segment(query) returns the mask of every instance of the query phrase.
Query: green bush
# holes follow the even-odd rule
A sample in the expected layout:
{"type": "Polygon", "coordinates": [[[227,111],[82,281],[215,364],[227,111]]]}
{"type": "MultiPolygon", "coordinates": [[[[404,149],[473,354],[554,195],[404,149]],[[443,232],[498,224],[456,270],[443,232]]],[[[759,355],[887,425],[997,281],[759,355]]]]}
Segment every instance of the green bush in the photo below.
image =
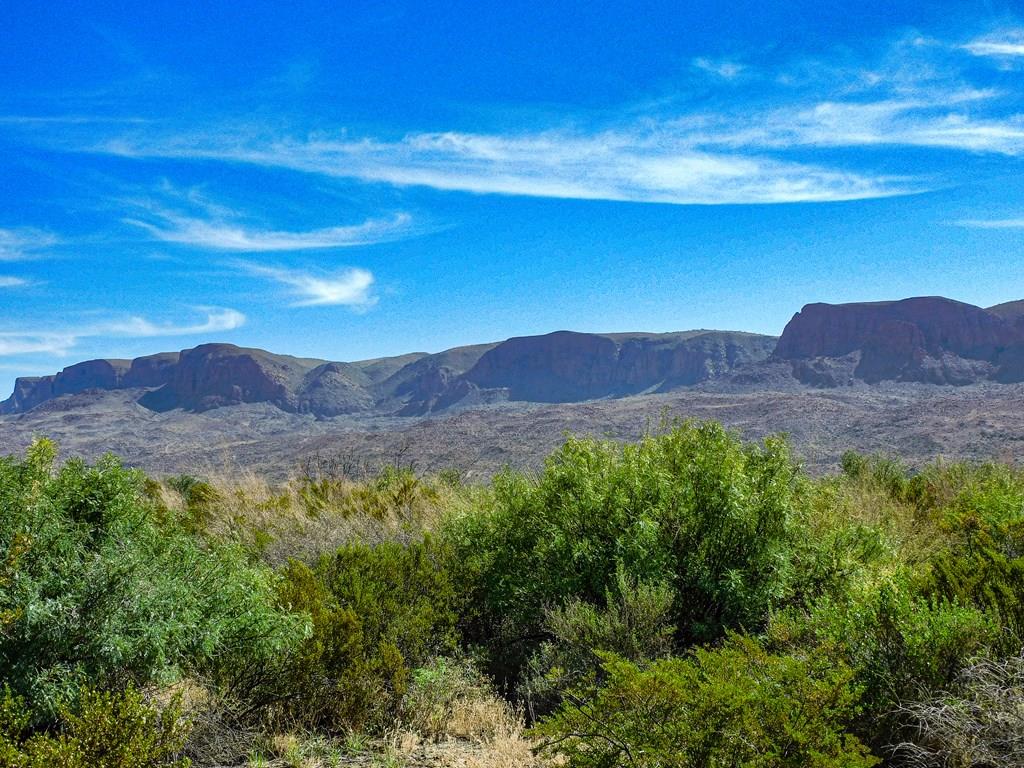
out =
{"type": "Polygon", "coordinates": [[[896,458],[879,454],[864,455],[853,451],[847,451],[842,455],[840,463],[844,475],[851,479],[880,488],[897,500],[906,500],[912,493],[913,485],[908,468],[896,458]]]}
{"type": "Polygon", "coordinates": [[[184,474],[158,485],[107,456],[92,467],[74,459],[55,469],[55,446],[40,440],[23,458],[0,459],[0,677],[10,688],[0,703],[0,768],[179,766],[185,725],[174,706],[160,713],[135,692],[197,677],[190,712],[196,727],[185,752],[200,762],[230,763],[269,735],[301,729],[321,739],[357,732],[380,735],[401,723],[432,735],[515,731],[518,708],[492,698],[491,684],[524,699],[548,748],[582,768],[716,766],[866,766],[878,762],[866,751],[931,760],[982,727],[997,740],[1006,716],[988,717],[985,706],[1012,708],[1020,693],[1000,687],[1003,677],[1017,685],[1024,623],[1024,472],[1001,464],[932,464],[914,473],[892,458],[846,454],[841,475],[813,480],[802,475],[779,438],[748,446],[716,424],[686,423],[631,445],[570,438],[536,477],[507,471],[489,488],[458,487],[454,474],[429,483],[404,470],[385,470],[363,483],[320,474],[284,488],[220,490],[184,474]],[[272,535],[282,538],[272,562],[301,551],[275,574],[257,555],[272,535]],[[493,679],[484,681],[465,658],[486,660],[493,679]],[[167,487],[175,488],[185,504],[163,506],[167,487]]]}
{"type": "Polygon", "coordinates": [[[843,600],[824,598],[807,614],[785,613],[776,617],[769,633],[773,646],[783,650],[820,649],[840,664],[851,668],[863,693],[862,701],[865,714],[857,733],[878,749],[899,737],[896,713],[902,702],[919,699],[947,687],[972,660],[989,652],[1001,635],[998,620],[974,607],[943,600],[930,600],[914,593],[906,580],[867,587],[863,593],[849,595],[843,600]]]}
{"type": "Polygon", "coordinates": [[[118,694],[82,688],[73,707],[64,704],[59,711],[59,721],[55,731],[32,733],[29,728],[32,712],[7,688],[0,700],[0,765],[4,768],[155,768],[162,766],[173,768],[188,768],[190,761],[179,756],[189,728],[177,705],[173,703],[161,712],[132,688],[118,694]]]}
{"type": "Polygon", "coordinates": [[[602,678],[601,652],[610,653],[629,661],[644,662],[667,656],[672,651],[675,628],[671,623],[674,594],[666,585],[635,584],[620,568],[614,589],[607,594],[605,607],[597,607],[577,599],[562,607],[549,609],[544,628],[551,639],[544,642],[530,660],[519,692],[525,701],[531,718],[549,711],[568,689],[581,690],[598,686],[602,678]]]}
{"type": "Polygon", "coordinates": [[[932,483],[946,487],[947,501],[939,511],[946,536],[946,545],[931,558],[919,587],[925,594],[976,606],[997,615],[1006,631],[1009,651],[1016,651],[1024,634],[1024,479],[1018,471],[1004,465],[987,464],[976,467],[957,465],[932,472],[932,483]]]}
{"type": "Polygon", "coordinates": [[[214,486],[207,482],[186,474],[165,478],[166,485],[178,493],[184,503],[187,516],[187,523],[196,530],[202,530],[209,518],[212,508],[222,500],[220,494],[214,486]]]}
{"type": "Polygon", "coordinates": [[[975,606],[997,617],[1005,632],[1005,643],[1010,653],[1019,649],[1024,635],[1024,523],[1016,523],[996,533],[982,530],[973,531],[962,545],[944,550],[933,558],[928,573],[921,581],[921,589],[925,595],[975,606]]]}
{"type": "Polygon", "coordinates": [[[55,472],[53,443],[35,442],[23,461],[8,457],[0,461],[0,672],[15,694],[26,699],[35,723],[51,722],[63,705],[76,699],[83,686],[116,691],[130,686],[172,682],[186,671],[224,677],[255,659],[276,654],[301,639],[302,620],[274,608],[274,576],[269,570],[249,565],[242,552],[201,542],[164,517],[143,494],[143,477],[107,456],[92,467],[73,459],[55,472]]]}
{"type": "Polygon", "coordinates": [[[571,697],[556,714],[535,729],[544,739],[543,749],[566,757],[573,768],[612,768],[620,765],[641,768],[730,768],[743,765],[753,768],[865,768],[879,763],[857,739],[844,731],[857,713],[857,692],[850,669],[826,657],[767,654],[753,639],[732,635],[720,649],[696,651],[691,657],[659,660],[643,668],[608,654],[604,664],[608,682],[591,699],[571,697]]]}
{"type": "Polygon", "coordinates": [[[792,501],[799,474],[783,441],[771,438],[762,446],[746,446],[719,425],[685,423],[667,433],[629,446],[572,438],[548,460],[545,470],[536,480],[511,472],[495,479],[493,506],[459,520],[449,532],[473,585],[478,613],[467,629],[471,638],[487,644],[513,675],[544,639],[545,609],[577,601],[602,606],[620,568],[640,583],[667,583],[674,592],[673,619],[682,645],[717,638],[728,628],[763,626],[771,608],[789,594],[792,501]]]}
{"type": "Polygon", "coordinates": [[[332,556],[323,556],[313,568],[294,560],[286,567],[280,591],[281,604],[312,616],[313,631],[291,660],[283,679],[285,689],[278,694],[284,715],[305,725],[334,731],[380,729],[394,722],[408,687],[412,669],[427,662],[433,655],[456,650],[456,595],[445,565],[445,551],[430,539],[407,546],[388,542],[374,547],[358,544],[343,547],[332,556]]]}

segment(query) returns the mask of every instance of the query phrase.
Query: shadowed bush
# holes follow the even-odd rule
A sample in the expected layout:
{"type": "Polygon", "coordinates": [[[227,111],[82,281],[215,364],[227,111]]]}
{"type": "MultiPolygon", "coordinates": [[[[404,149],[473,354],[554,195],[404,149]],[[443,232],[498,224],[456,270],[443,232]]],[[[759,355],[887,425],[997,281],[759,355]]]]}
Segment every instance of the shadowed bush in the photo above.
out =
{"type": "Polygon", "coordinates": [[[374,547],[355,544],[341,548],[332,556],[323,556],[312,568],[295,560],[286,567],[279,595],[282,604],[312,616],[313,631],[283,671],[284,689],[277,693],[283,720],[336,732],[383,728],[397,719],[414,668],[427,662],[435,654],[455,651],[456,593],[445,567],[445,551],[429,537],[422,542],[405,546],[388,542],[374,547]]]}
{"type": "Polygon", "coordinates": [[[662,660],[641,667],[608,654],[603,662],[608,681],[592,696],[571,696],[558,712],[537,728],[547,751],[564,756],[573,768],[610,768],[617,765],[641,768],[723,768],[739,765],[778,768],[866,768],[878,763],[863,744],[844,731],[857,714],[857,694],[851,670],[826,657],[767,654],[754,640],[734,635],[720,649],[696,651],[692,656],[662,660]]]}
{"type": "Polygon", "coordinates": [[[606,596],[606,605],[600,608],[576,599],[563,607],[549,609],[544,626],[550,637],[529,660],[519,691],[532,719],[549,711],[569,689],[583,690],[598,687],[602,680],[601,652],[612,653],[628,661],[643,662],[667,656],[672,652],[675,627],[671,624],[674,593],[665,585],[633,584],[620,568],[615,586],[606,596]]]}

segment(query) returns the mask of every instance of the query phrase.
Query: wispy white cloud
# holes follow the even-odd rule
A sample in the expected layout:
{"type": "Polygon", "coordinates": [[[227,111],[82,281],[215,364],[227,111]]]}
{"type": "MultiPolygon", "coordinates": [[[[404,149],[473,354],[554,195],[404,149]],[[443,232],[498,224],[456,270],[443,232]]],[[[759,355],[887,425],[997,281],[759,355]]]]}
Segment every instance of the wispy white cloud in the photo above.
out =
{"type": "Polygon", "coordinates": [[[399,212],[387,217],[371,218],[355,224],[298,231],[281,230],[252,224],[245,213],[212,201],[198,188],[178,189],[165,180],[156,192],[164,200],[158,201],[149,197],[124,200],[136,213],[122,220],[126,223],[144,229],[156,240],[209,249],[252,253],[294,251],[362,246],[404,239],[419,233],[422,228],[415,226],[409,213],[399,212]]]}
{"type": "MultiPolygon", "coordinates": [[[[476,193],[675,204],[733,204],[842,201],[913,193],[943,185],[943,180],[919,175],[918,164],[901,173],[875,171],[876,167],[894,168],[902,158],[891,155],[865,164],[862,156],[822,150],[916,147],[963,153],[1024,156],[1024,90],[1001,81],[997,90],[963,54],[1011,56],[1024,44],[1024,30],[1009,29],[964,43],[939,40],[912,30],[876,48],[787,62],[771,67],[753,60],[763,87],[754,95],[748,89],[724,88],[690,108],[684,84],[669,95],[601,116],[588,112],[555,126],[541,125],[515,133],[456,130],[409,133],[402,137],[354,136],[344,130],[309,134],[235,123],[174,134],[147,125],[123,134],[98,131],[75,149],[141,158],[160,157],[240,163],[374,183],[476,193]]],[[[306,232],[291,232],[245,225],[229,218],[179,216],[136,220],[158,238],[230,250],[295,250],[378,237],[409,225],[398,218],[306,232]]],[[[721,81],[743,78],[751,52],[743,58],[693,59],[689,77],[700,75],[705,92],[708,72],[721,81]]]]}
{"type": "Polygon", "coordinates": [[[213,135],[182,137],[152,142],[119,140],[106,143],[102,150],[119,155],[137,157],[155,156],[223,160],[403,186],[424,186],[442,190],[545,197],[690,204],[754,203],[849,200],[912,192],[905,179],[884,178],[748,154],[716,152],[696,147],[693,138],[669,125],[585,134],[561,131],[511,136],[453,132],[413,134],[394,142],[340,138],[276,139],[239,143],[213,135]]]}
{"type": "Polygon", "coordinates": [[[157,211],[159,223],[128,217],[125,222],[145,229],[157,240],[211,249],[248,252],[291,251],[359,246],[391,241],[408,236],[411,229],[411,216],[402,212],[386,219],[369,219],[359,224],[302,231],[285,231],[269,229],[250,228],[222,220],[210,220],[180,215],[170,211],[157,211]]]}
{"type": "Polygon", "coordinates": [[[332,274],[320,275],[300,270],[269,266],[244,262],[240,262],[236,265],[244,271],[256,276],[267,278],[287,287],[297,297],[292,306],[318,306],[341,305],[364,310],[376,303],[376,298],[371,292],[375,279],[370,271],[359,268],[350,268],[332,274]]]}
{"type": "Polygon", "coordinates": [[[732,80],[740,76],[747,68],[744,64],[728,59],[713,59],[705,57],[699,57],[692,60],[692,65],[698,69],[712,74],[727,80],[732,80]]]}
{"type": "Polygon", "coordinates": [[[1007,219],[966,219],[953,222],[958,226],[970,228],[985,229],[1024,229],[1024,218],[1011,218],[1007,219]]]}
{"type": "Polygon", "coordinates": [[[961,47],[975,56],[1001,58],[1024,57],[1024,28],[1013,28],[999,31],[973,40],[961,47]]]}
{"type": "Polygon", "coordinates": [[[38,353],[57,355],[66,355],[84,338],[137,338],[190,336],[234,330],[244,324],[246,319],[242,313],[228,308],[207,308],[202,310],[205,316],[197,322],[180,324],[168,323],[156,323],[139,316],[131,316],[69,328],[55,328],[0,330],[0,356],[8,356],[38,353]]]}
{"type": "Polygon", "coordinates": [[[28,228],[6,229],[0,228],[0,261],[9,261],[29,258],[48,248],[58,244],[59,240],[56,236],[50,233],[36,229],[28,228]]]}
{"type": "Polygon", "coordinates": [[[86,335],[93,336],[144,337],[182,336],[234,330],[244,325],[246,318],[244,314],[236,310],[228,308],[202,308],[206,318],[193,324],[154,323],[142,317],[133,316],[120,320],[115,320],[92,326],[86,335]]]}
{"type": "Polygon", "coordinates": [[[0,288],[5,288],[22,287],[28,285],[28,281],[17,277],[0,275],[0,288]]]}
{"type": "Polygon", "coordinates": [[[37,333],[30,331],[17,331],[13,332],[0,332],[0,356],[11,356],[27,354],[49,354],[58,356],[67,354],[77,343],[78,337],[71,335],[47,332],[37,333]]]}
{"type": "Polygon", "coordinates": [[[1024,155],[1024,116],[1016,115],[1000,118],[978,117],[970,112],[969,105],[997,98],[1000,94],[992,89],[964,89],[943,94],[922,92],[910,97],[873,100],[823,101],[805,108],[787,108],[774,110],[745,122],[721,119],[708,125],[697,140],[705,144],[740,148],[787,149],[798,147],[817,147],[912,146],[1015,156],[1024,155]]]}

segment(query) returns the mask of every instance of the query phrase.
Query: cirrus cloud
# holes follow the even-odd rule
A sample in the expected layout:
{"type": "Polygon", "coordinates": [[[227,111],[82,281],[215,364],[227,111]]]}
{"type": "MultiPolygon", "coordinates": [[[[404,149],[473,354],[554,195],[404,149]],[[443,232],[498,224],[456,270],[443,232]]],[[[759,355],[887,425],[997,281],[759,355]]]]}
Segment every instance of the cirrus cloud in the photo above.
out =
{"type": "Polygon", "coordinates": [[[99,150],[126,157],[168,157],[241,163],[400,186],[423,186],[440,190],[558,198],[680,204],[819,202],[882,197],[916,191],[916,186],[899,177],[878,177],[748,153],[704,150],[676,124],[661,127],[608,131],[592,134],[558,131],[510,136],[454,132],[411,134],[397,141],[319,137],[305,139],[277,138],[239,142],[211,134],[172,137],[158,140],[116,140],[104,143],[99,150]]]}
{"type": "Polygon", "coordinates": [[[1001,58],[1024,57],[1024,29],[1015,28],[998,31],[973,40],[961,47],[975,56],[1001,58]]]}
{"type": "Polygon", "coordinates": [[[243,271],[255,276],[267,278],[288,288],[296,298],[292,306],[347,306],[358,309],[368,308],[376,303],[376,298],[371,292],[375,279],[370,271],[360,268],[349,268],[330,274],[316,274],[302,270],[268,266],[239,261],[236,266],[243,271]]]}
{"type": "Polygon", "coordinates": [[[58,244],[59,240],[55,235],[41,230],[30,228],[23,228],[9,229],[0,228],[0,261],[13,261],[32,257],[41,251],[58,244]]]}
{"type": "Polygon", "coordinates": [[[197,322],[179,324],[167,322],[161,323],[152,321],[140,316],[131,316],[66,328],[16,329],[0,329],[0,356],[8,356],[38,353],[61,355],[69,353],[84,338],[139,338],[188,336],[229,331],[241,327],[246,321],[245,315],[231,308],[199,308],[206,315],[197,322]]]}
{"type": "Polygon", "coordinates": [[[361,246],[397,240],[408,236],[411,230],[412,217],[403,212],[386,219],[368,219],[358,224],[323,228],[305,231],[287,231],[247,227],[223,218],[208,219],[184,215],[152,205],[149,209],[152,219],[126,218],[125,222],[146,230],[156,239],[161,241],[217,250],[253,252],[293,251],[361,246]]]}

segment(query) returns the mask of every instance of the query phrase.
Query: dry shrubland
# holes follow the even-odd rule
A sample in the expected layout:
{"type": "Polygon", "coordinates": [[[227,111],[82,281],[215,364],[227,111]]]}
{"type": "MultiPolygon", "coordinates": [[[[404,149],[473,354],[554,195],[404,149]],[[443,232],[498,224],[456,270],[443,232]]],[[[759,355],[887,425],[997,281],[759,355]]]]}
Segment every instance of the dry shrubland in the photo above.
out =
{"type": "Polygon", "coordinates": [[[755,765],[763,768],[1020,765],[1024,603],[1024,472],[1008,463],[935,463],[913,473],[893,458],[848,454],[840,474],[816,479],[804,473],[780,437],[749,445],[714,423],[684,423],[630,445],[570,438],[536,475],[507,471],[485,486],[468,486],[454,473],[422,477],[406,467],[351,473],[346,465],[307,464],[282,484],[244,473],[151,479],[109,457],[91,466],[75,459],[57,466],[55,445],[39,440],[25,456],[0,459],[0,767],[151,768],[158,766],[326,766],[656,768],[755,765]]]}

